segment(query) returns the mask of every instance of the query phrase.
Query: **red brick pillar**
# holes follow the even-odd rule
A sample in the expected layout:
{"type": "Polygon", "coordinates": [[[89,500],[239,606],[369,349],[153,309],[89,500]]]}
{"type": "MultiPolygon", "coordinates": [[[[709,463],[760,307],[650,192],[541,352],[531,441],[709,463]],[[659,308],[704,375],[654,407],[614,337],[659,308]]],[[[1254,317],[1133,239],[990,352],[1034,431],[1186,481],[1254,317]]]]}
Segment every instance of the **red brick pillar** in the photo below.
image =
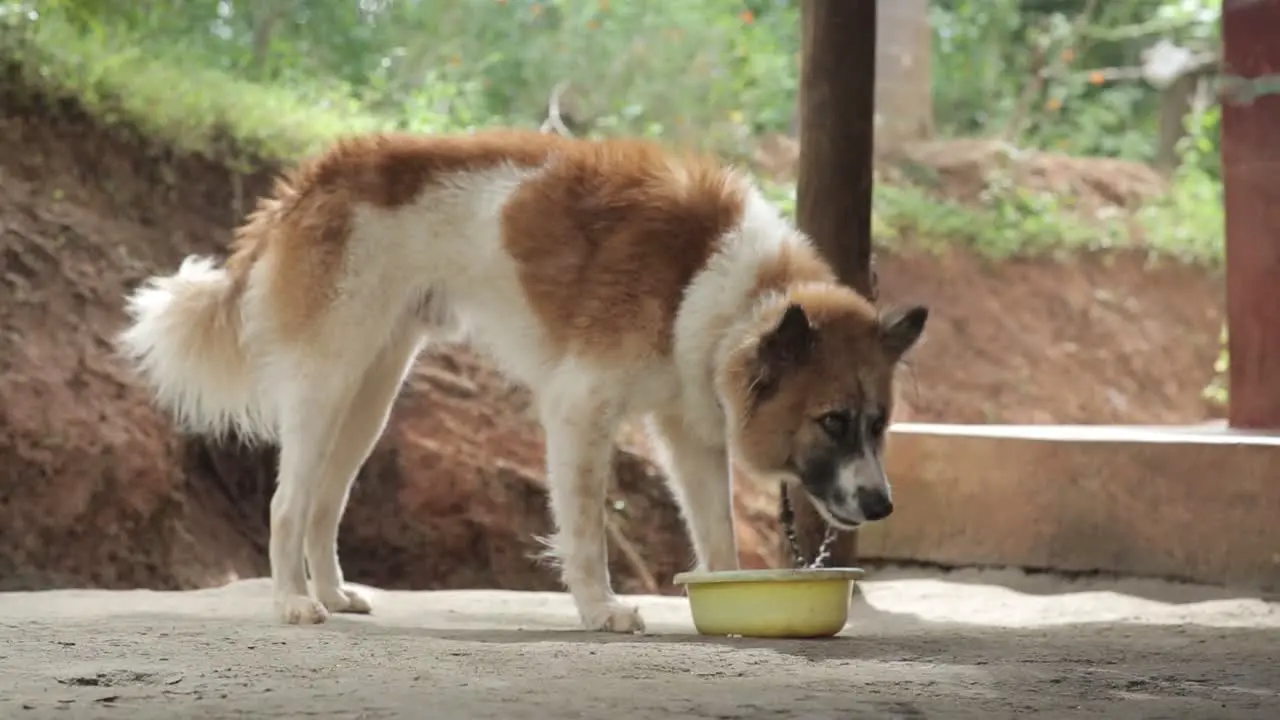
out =
{"type": "Polygon", "coordinates": [[[1222,15],[1224,74],[1222,97],[1222,148],[1226,225],[1227,305],[1230,363],[1228,424],[1240,429],[1280,429],[1280,0],[1225,0],[1222,15]]]}

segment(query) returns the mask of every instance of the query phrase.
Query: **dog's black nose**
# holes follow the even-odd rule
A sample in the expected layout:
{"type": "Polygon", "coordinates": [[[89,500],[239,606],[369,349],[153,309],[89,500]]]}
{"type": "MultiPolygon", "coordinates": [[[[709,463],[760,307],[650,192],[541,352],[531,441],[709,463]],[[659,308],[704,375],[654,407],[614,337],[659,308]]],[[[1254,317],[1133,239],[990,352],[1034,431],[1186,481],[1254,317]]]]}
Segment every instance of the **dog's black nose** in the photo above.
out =
{"type": "Polygon", "coordinates": [[[886,518],[893,513],[893,502],[887,493],[865,488],[858,488],[855,495],[860,510],[867,521],[872,522],[886,518]]]}

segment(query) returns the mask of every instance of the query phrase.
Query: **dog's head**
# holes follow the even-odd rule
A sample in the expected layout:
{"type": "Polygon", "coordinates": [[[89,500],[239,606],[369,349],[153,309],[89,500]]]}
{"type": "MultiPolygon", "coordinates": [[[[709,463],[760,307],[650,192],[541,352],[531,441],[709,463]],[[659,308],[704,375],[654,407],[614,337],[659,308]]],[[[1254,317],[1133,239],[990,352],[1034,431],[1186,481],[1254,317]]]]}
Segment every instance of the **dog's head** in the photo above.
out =
{"type": "Polygon", "coordinates": [[[880,314],[863,298],[848,288],[816,285],[798,288],[763,309],[747,340],[733,351],[720,375],[719,388],[730,422],[730,439],[736,458],[750,474],[785,481],[799,481],[830,524],[848,528],[887,517],[892,511],[892,495],[882,460],[886,430],[893,414],[894,376],[901,359],[919,340],[928,317],[927,307],[911,306],[880,314]]]}

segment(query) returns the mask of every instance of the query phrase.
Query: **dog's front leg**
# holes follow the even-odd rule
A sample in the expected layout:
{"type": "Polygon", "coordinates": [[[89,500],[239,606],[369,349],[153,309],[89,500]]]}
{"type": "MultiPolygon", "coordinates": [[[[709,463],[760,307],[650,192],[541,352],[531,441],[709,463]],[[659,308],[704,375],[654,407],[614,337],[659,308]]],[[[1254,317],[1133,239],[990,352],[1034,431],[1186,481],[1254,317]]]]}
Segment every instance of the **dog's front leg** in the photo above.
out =
{"type": "Polygon", "coordinates": [[[708,571],[737,570],[739,566],[732,502],[732,481],[727,450],[723,445],[707,443],[689,432],[678,416],[658,416],[651,419],[651,427],[664,452],[661,458],[672,493],[680,505],[687,529],[696,553],[699,568],[708,571]]]}
{"type": "Polygon", "coordinates": [[[545,433],[549,491],[552,511],[557,528],[550,552],[559,559],[562,579],[573,598],[586,629],[628,633],[643,631],[644,625],[637,608],[621,603],[612,590],[609,576],[604,504],[611,466],[613,441],[620,414],[614,404],[584,389],[574,389],[570,398],[552,393],[552,402],[543,404],[541,415],[545,433]]]}

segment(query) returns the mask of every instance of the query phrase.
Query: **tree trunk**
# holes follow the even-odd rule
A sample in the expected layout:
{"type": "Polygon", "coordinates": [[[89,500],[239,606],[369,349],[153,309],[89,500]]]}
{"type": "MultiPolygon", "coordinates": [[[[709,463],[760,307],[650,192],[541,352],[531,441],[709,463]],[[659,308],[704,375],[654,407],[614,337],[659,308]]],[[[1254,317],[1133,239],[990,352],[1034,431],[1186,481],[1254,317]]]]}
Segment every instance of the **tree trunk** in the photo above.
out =
{"type": "MultiPolygon", "coordinates": [[[[841,281],[874,298],[874,284],[871,262],[872,157],[875,133],[874,125],[877,16],[876,2],[845,0],[805,0],[802,9],[803,34],[800,92],[801,140],[797,194],[798,225],[811,236],[834,267],[841,281]]],[[[827,528],[810,501],[795,492],[796,529],[802,553],[811,560],[827,528]]],[[[835,544],[827,565],[844,566],[856,564],[856,534],[845,532],[835,544]]]]}
{"type": "Polygon", "coordinates": [[[876,58],[876,151],[880,153],[891,152],[909,142],[928,138],[933,132],[932,59],[932,34],[928,12],[929,0],[876,0],[878,11],[876,58]]]}

